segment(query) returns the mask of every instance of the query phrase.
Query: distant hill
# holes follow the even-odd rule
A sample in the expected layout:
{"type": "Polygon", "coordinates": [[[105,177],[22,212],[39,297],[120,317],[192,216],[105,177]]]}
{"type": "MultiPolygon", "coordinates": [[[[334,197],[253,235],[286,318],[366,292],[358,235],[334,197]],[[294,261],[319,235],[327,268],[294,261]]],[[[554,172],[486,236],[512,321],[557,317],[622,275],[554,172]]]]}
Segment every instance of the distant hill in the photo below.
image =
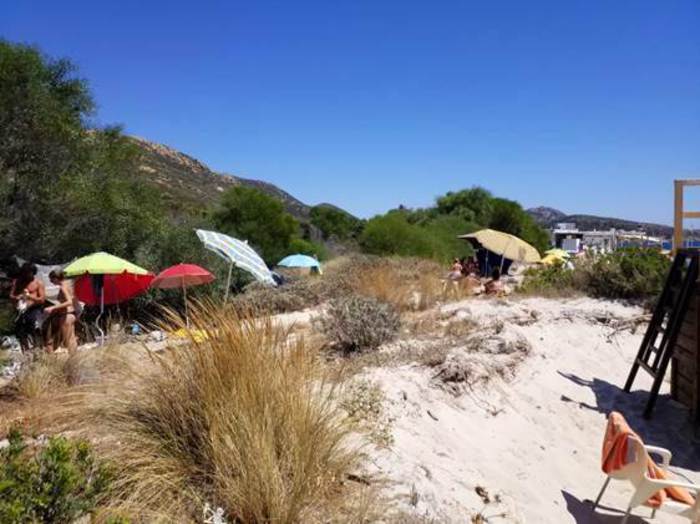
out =
{"type": "Polygon", "coordinates": [[[135,137],[129,137],[141,150],[142,154],[140,169],[145,178],[160,190],[167,204],[174,213],[201,210],[215,204],[225,190],[236,185],[243,185],[257,188],[280,199],[289,213],[302,223],[308,222],[311,207],[302,202],[287,192],[270,183],[213,171],[204,163],[186,154],[167,146],[135,137]]]}
{"type": "Polygon", "coordinates": [[[612,228],[626,230],[641,230],[652,236],[667,237],[671,237],[673,233],[673,228],[666,225],[628,220],[608,217],[601,217],[592,215],[580,214],[569,215],[557,209],[546,207],[537,207],[526,210],[535,219],[537,223],[544,227],[550,228],[561,222],[574,222],[580,230],[608,230],[612,228]]]}

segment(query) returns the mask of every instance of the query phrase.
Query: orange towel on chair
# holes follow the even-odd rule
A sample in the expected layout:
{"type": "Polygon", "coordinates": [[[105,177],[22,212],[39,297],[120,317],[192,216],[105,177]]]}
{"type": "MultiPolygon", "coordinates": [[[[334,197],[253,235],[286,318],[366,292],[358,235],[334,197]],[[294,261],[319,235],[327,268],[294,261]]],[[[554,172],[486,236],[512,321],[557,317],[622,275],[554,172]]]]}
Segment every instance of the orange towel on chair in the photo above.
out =
{"type": "MultiPolygon", "coordinates": [[[[628,441],[629,437],[635,438],[643,445],[642,439],[631,429],[622,415],[617,412],[611,412],[609,416],[602,451],[602,468],[605,473],[611,473],[625,466],[628,462],[628,441]]],[[[682,488],[672,487],[659,491],[645,503],[652,507],[659,507],[668,496],[673,500],[691,505],[696,502],[688,491],[682,488]]],[[[647,455],[647,471],[650,478],[664,480],[668,478],[665,471],[655,464],[653,460],[647,455]]]]}

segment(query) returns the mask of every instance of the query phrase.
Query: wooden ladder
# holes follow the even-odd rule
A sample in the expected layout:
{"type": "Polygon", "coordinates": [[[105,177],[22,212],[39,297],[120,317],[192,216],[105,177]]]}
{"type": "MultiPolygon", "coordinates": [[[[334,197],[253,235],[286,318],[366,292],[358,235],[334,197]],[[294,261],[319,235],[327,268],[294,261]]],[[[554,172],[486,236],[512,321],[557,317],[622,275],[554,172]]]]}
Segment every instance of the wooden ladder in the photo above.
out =
{"type": "Polygon", "coordinates": [[[665,374],[671,359],[690,298],[694,290],[698,275],[698,250],[679,250],[676,254],[662,292],[654,310],[653,314],[628,377],[624,389],[626,393],[630,391],[637,373],[641,367],[653,377],[653,384],[643,416],[647,419],[651,417],[665,374]],[[655,344],[661,335],[660,345],[655,344]]]}

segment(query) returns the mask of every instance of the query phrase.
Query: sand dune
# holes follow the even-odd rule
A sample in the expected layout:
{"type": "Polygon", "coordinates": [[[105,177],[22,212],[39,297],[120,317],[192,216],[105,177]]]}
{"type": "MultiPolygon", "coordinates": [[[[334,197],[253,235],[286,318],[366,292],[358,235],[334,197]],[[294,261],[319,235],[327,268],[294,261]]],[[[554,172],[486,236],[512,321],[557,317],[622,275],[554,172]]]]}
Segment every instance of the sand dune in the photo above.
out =
{"type": "MultiPolygon", "coordinates": [[[[700,450],[686,421],[686,412],[665,395],[659,400],[655,417],[649,423],[640,418],[650,380],[640,376],[631,395],[621,390],[644,331],[643,324],[634,334],[629,330],[616,332],[616,326],[643,313],[639,308],[591,299],[553,300],[539,298],[519,300],[471,300],[443,306],[441,313],[474,320],[482,327],[501,321],[499,337],[526,340],[532,348],[512,374],[477,381],[456,394],[436,383],[435,370],[416,364],[368,369],[364,377],[379,383],[387,396],[387,411],[393,422],[394,444],[388,449],[372,450],[370,472],[390,479],[386,492],[406,513],[439,522],[467,522],[480,512],[492,522],[549,523],[617,523],[631,490],[625,484],[613,481],[603,501],[604,508],[593,514],[585,500],[595,498],[605,478],[599,467],[601,441],[608,411],[621,410],[647,442],[673,449],[675,470],[688,478],[700,480],[691,470],[700,470],[700,450]]],[[[653,522],[676,522],[660,513],[653,522]]],[[[650,512],[643,508],[636,513],[648,517],[650,512]]]]}

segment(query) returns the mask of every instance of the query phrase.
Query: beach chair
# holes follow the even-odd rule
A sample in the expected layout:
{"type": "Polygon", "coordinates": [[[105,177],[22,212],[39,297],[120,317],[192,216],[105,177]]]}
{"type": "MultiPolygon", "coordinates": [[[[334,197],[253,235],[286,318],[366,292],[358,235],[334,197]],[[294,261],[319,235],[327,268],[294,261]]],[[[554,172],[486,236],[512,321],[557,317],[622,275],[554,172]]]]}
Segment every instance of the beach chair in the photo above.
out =
{"type": "MultiPolygon", "coordinates": [[[[635,490],[629,502],[621,524],[627,524],[632,510],[637,507],[646,505],[652,508],[652,519],[657,511],[674,514],[697,523],[700,518],[700,486],[680,480],[672,480],[668,478],[668,470],[673,454],[665,448],[644,445],[639,436],[630,431],[624,431],[613,445],[618,447],[617,451],[604,444],[603,455],[603,466],[605,470],[613,453],[622,452],[617,458],[625,463],[617,461],[619,466],[610,471],[593,505],[593,511],[596,510],[611,479],[629,481],[635,490]],[[661,464],[657,465],[650,459],[650,454],[661,457],[661,464]]],[[[627,428],[622,416],[614,413],[610,416],[618,415],[627,428]]],[[[606,440],[610,432],[608,428],[606,440]]],[[[615,422],[611,420],[609,425],[615,422]]]]}

